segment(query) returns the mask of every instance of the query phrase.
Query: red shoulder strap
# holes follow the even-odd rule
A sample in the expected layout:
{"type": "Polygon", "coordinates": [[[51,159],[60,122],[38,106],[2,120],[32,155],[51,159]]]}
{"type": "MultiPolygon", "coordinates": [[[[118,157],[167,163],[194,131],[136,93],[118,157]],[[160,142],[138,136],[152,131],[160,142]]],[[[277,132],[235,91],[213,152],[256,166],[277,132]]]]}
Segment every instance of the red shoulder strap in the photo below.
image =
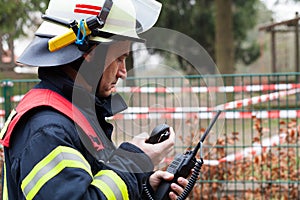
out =
{"type": "Polygon", "coordinates": [[[0,141],[4,146],[9,147],[9,143],[12,132],[19,120],[25,113],[34,108],[41,106],[49,106],[62,113],[71,119],[86,133],[94,147],[98,151],[104,149],[104,147],[100,139],[84,115],[69,101],[62,96],[55,92],[47,89],[32,89],[26,94],[16,108],[16,115],[12,116],[11,120],[7,127],[4,138],[2,137],[0,141]]]}

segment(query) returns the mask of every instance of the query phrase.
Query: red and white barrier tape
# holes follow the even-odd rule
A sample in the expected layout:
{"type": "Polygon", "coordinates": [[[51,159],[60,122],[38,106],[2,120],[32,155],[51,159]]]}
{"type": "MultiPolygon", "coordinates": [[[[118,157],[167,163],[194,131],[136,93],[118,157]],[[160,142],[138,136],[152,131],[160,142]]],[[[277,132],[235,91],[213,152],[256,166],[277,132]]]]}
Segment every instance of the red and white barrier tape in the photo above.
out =
{"type": "Polygon", "coordinates": [[[235,86],[223,86],[211,87],[213,86],[207,87],[204,86],[200,87],[118,87],[114,90],[117,92],[124,93],[180,93],[184,92],[195,93],[219,92],[254,92],[265,91],[284,90],[288,90],[298,88],[300,88],[300,83],[296,83],[298,84],[275,84],[257,85],[235,86]]]}
{"type": "Polygon", "coordinates": [[[293,89],[285,91],[281,91],[268,94],[260,95],[262,96],[257,96],[250,98],[230,102],[216,106],[213,110],[226,110],[239,108],[260,103],[271,101],[287,96],[295,94],[299,92],[300,92],[300,88],[296,88],[298,89],[293,89]]]}
{"type": "MultiPolygon", "coordinates": [[[[196,118],[194,117],[201,119],[210,119],[216,114],[213,112],[204,112],[196,113],[198,112],[184,113],[159,113],[153,112],[155,113],[138,113],[140,114],[128,113],[118,114],[108,119],[120,120],[124,120],[147,119],[183,119],[196,118]]],[[[222,117],[226,119],[250,119],[254,117],[261,119],[266,119],[270,118],[271,119],[288,118],[290,119],[295,118],[299,118],[300,116],[300,110],[274,110],[272,111],[255,111],[249,112],[245,111],[245,112],[228,111],[221,114],[222,117]]],[[[0,117],[4,117],[5,113],[5,111],[4,110],[0,110],[0,117]]]]}
{"type": "Polygon", "coordinates": [[[238,152],[234,154],[231,154],[225,157],[218,160],[210,160],[204,161],[204,164],[211,165],[217,165],[221,163],[239,161],[245,158],[250,157],[257,156],[268,151],[272,147],[277,146],[284,143],[287,134],[285,133],[281,133],[281,134],[268,138],[263,139],[261,143],[253,143],[253,146],[251,147],[246,148],[242,151],[238,152]]]}
{"type": "MultiPolygon", "coordinates": [[[[25,96],[23,95],[16,95],[11,97],[11,102],[18,102],[25,96]]],[[[0,97],[0,104],[3,103],[4,103],[5,99],[4,97],[0,97]]]]}
{"type": "MultiPolygon", "coordinates": [[[[125,111],[112,117],[114,119],[157,119],[161,118],[168,119],[184,119],[194,117],[196,116],[200,119],[208,119],[213,116],[213,112],[208,112],[210,111],[235,109],[273,100],[300,92],[300,88],[285,91],[281,91],[245,99],[241,100],[234,101],[219,105],[213,108],[203,107],[174,107],[164,108],[134,107],[130,107],[125,111]]],[[[250,118],[254,116],[258,118],[292,118],[299,117],[299,110],[282,110],[280,111],[264,111],[242,112],[226,112],[222,116],[228,119],[243,118],[250,118]]],[[[23,95],[17,95],[12,98],[12,102],[18,101],[23,98],[23,95]]],[[[0,112],[0,116],[4,116],[4,112],[2,109],[0,112]]]]}
{"type": "MultiPolygon", "coordinates": [[[[300,88],[300,83],[296,83],[298,84],[273,84],[257,85],[235,86],[228,86],[204,87],[206,86],[198,87],[119,87],[115,88],[116,93],[117,92],[130,93],[179,93],[183,92],[198,93],[206,93],[211,91],[214,92],[255,92],[264,91],[285,90],[289,90],[293,89],[300,88]]],[[[12,103],[13,102],[18,102],[22,99],[24,95],[16,95],[11,98],[12,103]]],[[[4,97],[0,97],[0,103],[4,103],[4,97]]]]}
{"type": "MultiPolygon", "coordinates": [[[[121,120],[148,119],[183,119],[196,118],[194,117],[201,119],[211,119],[215,114],[215,112],[202,112],[198,113],[194,112],[195,113],[140,113],[136,114],[132,113],[126,113],[118,114],[109,119],[121,120]]],[[[262,119],[266,119],[268,118],[272,119],[287,118],[291,119],[300,117],[300,110],[274,110],[272,111],[254,111],[250,112],[244,111],[246,112],[227,111],[222,113],[220,117],[227,119],[250,119],[254,117],[262,119]]]]}
{"type": "MultiPolygon", "coordinates": [[[[300,92],[300,88],[285,91],[281,91],[245,99],[230,102],[213,107],[215,108],[201,107],[189,107],[161,108],[135,107],[129,108],[125,111],[120,114],[114,116],[113,119],[157,119],[161,118],[168,119],[184,119],[194,117],[196,116],[200,119],[208,119],[213,116],[213,112],[207,112],[205,111],[228,110],[235,109],[248,106],[253,105],[264,102],[272,101],[286,96],[295,94],[300,92]]],[[[254,115],[258,118],[292,118],[299,117],[299,111],[297,110],[289,111],[291,110],[281,110],[279,111],[264,111],[242,112],[227,112],[223,113],[223,117],[228,119],[241,118],[252,118],[254,115]]]]}
{"type": "MultiPolygon", "coordinates": [[[[251,147],[246,148],[241,151],[238,152],[227,156],[218,160],[204,160],[204,164],[206,165],[215,166],[225,162],[233,162],[242,160],[250,157],[257,156],[270,150],[271,147],[274,147],[284,143],[287,134],[285,133],[281,133],[270,138],[266,138],[261,141],[261,143],[256,143],[258,142],[253,143],[251,147]]],[[[169,157],[164,160],[164,162],[168,163],[168,164],[172,162],[173,158],[169,157]]]]}
{"type": "MultiPolygon", "coordinates": [[[[281,91],[245,99],[241,100],[234,101],[219,105],[211,108],[207,107],[176,107],[160,108],[138,107],[130,107],[125,111],[112,117],[114,119],[155,119],[159,118],[170,119],[184,119],[194,117],[196,116],[200,119],[210,119],[213,115],[213,111],[220,110],[230,110],[257,104],[259,103],[271,101],[290,95],[300,92],[300,88],[285,91],[281,91]]],[[[225,112],[224,117],[229,119],[240,118],[250,118],[254,116],[261,118],[290,118],[299,117],[299,110],[288,111],[282,110],[280,111],[264,111],[242,112],[225,112]]],[[[23,98],[23,95],[17,95],[12,98],[12,102],[16,102],[23,98]]],[[[4,116],[3,111],[4,110],[0,111],[0,116],[4,116]]]]}

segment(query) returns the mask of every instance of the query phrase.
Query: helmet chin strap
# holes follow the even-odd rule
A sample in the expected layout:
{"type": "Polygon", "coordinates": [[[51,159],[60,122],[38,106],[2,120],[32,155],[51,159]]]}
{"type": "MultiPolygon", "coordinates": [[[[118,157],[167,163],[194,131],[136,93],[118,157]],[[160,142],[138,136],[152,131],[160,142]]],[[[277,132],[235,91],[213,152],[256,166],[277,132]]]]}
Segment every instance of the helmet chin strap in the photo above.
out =
{"type": "Polygon", "coordinates": [[[91,92],[95,94],[96,95],[98,91],[99,84],[103,75],[106,57],[109,46],[108,44],[100,43],[87,54],[85,54],[85,58],[84,60],[77,70],[77,71],[91,88],[91,92]]]}
{"type": "Polygon", "coordinates": [[[91,85],[89,85],[83,76],[79,73],[72,67],[70,66],[65,66],[67,67],[62,67],[62,69],[71,79],[75,81],[76,79],[76,84],[79,85],[84,88],[89,92],[92,92],[92,88],[91,85]]]}
{"type": "Polygon", "coordinates": [[[99,97],[101,97],[100,93],[99,95],[99,90],[101,79],[102,81],[103,73],[100,78],[96,88],[95,91],[95,95],[99,97]]]}

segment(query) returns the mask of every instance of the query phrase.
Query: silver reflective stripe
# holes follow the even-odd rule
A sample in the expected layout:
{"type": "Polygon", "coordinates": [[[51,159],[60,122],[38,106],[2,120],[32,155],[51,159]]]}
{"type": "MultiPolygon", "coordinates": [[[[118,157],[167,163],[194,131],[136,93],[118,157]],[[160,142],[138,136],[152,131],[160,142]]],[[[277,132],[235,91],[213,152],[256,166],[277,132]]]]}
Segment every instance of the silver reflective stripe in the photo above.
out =
{"type": "Polygon", "coordinates": [[[103,175],[102,176],[94,177],[94,179],[103,181],[104,182],[107,184],[114,194],[117,200],[122,200],[123,198],[122,194],[118,186],[113,179],[112,180],[109,176],[103,175]]]}
{"type": "Polygon", "coordinates": [[[125,200],[129,200],[129,195],[126,183],[122,180],[122,179],[118,174],[111,170],[102,170],[98,172],[94,178],[94,180],[91,184],[95,186],[100,189],[109,200],[115,199],[117,200],[121,199],[125,200]]]}
{"type": "Polygon", "coordinates": [[[60,146],[55,149],[35,166],[30,173],[26,176],[22,182],[21,187],[26,198],[27,199],[32,199],[41,188],[46,183],[52,178],[61,172],[64,168],[79,168],[85,170],[92,177],[90,166],[81,154],[76,150],[69,147],[64,147],[60,146]]]}

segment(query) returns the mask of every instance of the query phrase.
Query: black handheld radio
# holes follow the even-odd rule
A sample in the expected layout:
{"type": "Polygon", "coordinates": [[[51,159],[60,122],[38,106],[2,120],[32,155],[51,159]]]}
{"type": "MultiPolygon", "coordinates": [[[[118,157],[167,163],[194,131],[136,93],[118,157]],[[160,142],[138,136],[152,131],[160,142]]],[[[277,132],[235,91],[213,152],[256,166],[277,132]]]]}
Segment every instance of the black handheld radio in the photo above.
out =
{"type": "Polygon", "coordinates": [[[161,124],[156,127],[155,127],[151,133],[150,137],[146,140],[146,143],[149,143],[154,144],[159,143],[169,138],[170,133],[169,130],[170,127],[166,124],[161,124]]]}
{"type": "Polygon", "coordinates": [[[203,163],[202,152],[202,145],[206,137],[209,133],[222,111],[218,111],[201,138],[199,143],[197,145],[193,150],[186,151],[184,154],[180,154],[176,156],[170,165],[168,166],[167,171],[175,175],[172,181],[162,181],[157,190],[154,197],[149,197],[149,199],[162,200],[169,200],[169,192],[171,191],[170,187],[171,183],[176,182],[179,177],[183,177],[186,178],[190,174],[192,169],[194,169],[190,178],[187,186],[184,191],[177,199],[181,200],[186,199],[190,192],[191,192],[198,177],[203,163]],[[200,160],[196,160],[196,155],[200,148],[200,160]]]}

